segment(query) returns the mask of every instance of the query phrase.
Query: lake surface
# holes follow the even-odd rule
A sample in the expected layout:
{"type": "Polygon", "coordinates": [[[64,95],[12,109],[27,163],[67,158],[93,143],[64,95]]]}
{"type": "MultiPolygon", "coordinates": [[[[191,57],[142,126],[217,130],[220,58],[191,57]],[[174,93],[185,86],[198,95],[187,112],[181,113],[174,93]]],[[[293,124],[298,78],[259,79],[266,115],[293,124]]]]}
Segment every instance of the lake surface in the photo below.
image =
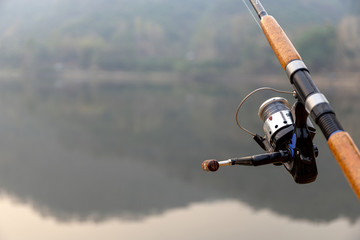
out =
{"type": "MultiPolygon", "coordinates": [[[[240,79],[228,76],[221,80],[193,79],[183,76],[167,77],[155,82],[153,77],[145,75],[134,80],[95,79],[68,79],[64,77],[12,81],[4,80],[0,82],[0,194],[0,209],[1,213],[0,239],[100,239],[216,239],[222,238],[233,239],[360,239],[360,205],[330,152],[320,131],[314,141],[321,151],[317,160],[319,175],[317,181],[307,185],[297,185],[283,167],[270,166],[256,167],[234,167],[222,168],[216,173],[206,173],[201,170],[201,162],[208,158],[224,159],[262,153],[261,149],[247,135],[237,128],[234,118],[236,107],[243,97],[252,90],[265,85],[290,90],[284,76],[266,78],[258,76],[244,76],[240,79]]],[[[350,132],[356,142],[360,143],[360,133],[357,123],[360,113],[358,89],[360,79],[356,75],[351,77],[335,76],[319,81],[319,85],[332,104],[345,128],[350,132]],[[336,79],[342,77],[344,87],[339,88],[336,79]]],[[[248,128],[262,135],[262,122],[257,116],[258,106],[268,98],[281,95],[269,92],[263,92],[249,100],[240,115],[241,122],[248,128]]]]}

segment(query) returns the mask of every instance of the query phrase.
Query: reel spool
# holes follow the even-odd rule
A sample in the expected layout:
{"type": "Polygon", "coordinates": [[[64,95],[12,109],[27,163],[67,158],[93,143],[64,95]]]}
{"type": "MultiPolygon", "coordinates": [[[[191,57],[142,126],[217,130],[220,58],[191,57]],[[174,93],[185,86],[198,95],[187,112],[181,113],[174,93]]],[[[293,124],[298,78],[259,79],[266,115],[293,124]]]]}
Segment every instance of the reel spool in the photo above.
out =
{"type": "Polygon", "coordinates": [[[259,109],[258,114],[259,118],[264,122],[263,128],[267,142],[270,143],[271,147],[276,151],[284,142],[284,141],[289,139],[289,134],[291,135],[294,129],[294,123],[290,109],[290,105],[286,99],[281,97],[275,97],[270,99],[269,99],[262,104],[259,109]]]}

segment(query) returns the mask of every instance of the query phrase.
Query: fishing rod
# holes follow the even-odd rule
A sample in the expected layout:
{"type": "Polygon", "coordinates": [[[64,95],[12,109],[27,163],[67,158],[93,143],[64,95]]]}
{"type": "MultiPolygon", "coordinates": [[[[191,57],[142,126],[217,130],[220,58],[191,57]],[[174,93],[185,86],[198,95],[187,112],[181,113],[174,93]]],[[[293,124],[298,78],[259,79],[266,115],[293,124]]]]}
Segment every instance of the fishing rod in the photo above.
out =
{"type": "Polygon", "coordinates": [[[349,134],[343,128],[337,118],[335,112],[324,95],[319,90],[313,81],[309,71],[296,49],[274,17],[269,15],[259,0],[249,0],[260,20],[260,26],[279,62],[286,73],[294,90],[294,96],[297,101],[291,109],[286,99],[280,98],[272,98],[263,103],[260,107],[258,115],[264,122],[264,137],[252,133],[241,126],[238,121],[238,113],[242,104],[252,93],[247,96],[239,106],[236,115],[236,120],[239,127],[253,136],[254,140],[268,153],[242,158],[231,159],[219,162],[213,159],[204,161],[201,168],[206,171],[217,171],[220,166],[241,165],[254,166],[267,164],[284,165],[297,183],[309,183],[315,181],[317,174],[317,169],[315,159],[318,153],[318,149],[312,142],[315,135],[315,130],[308,116],[319,126],[328,143],[330,150],[339,164],[356,195],[360,200],[360,152],[349,134]]]}

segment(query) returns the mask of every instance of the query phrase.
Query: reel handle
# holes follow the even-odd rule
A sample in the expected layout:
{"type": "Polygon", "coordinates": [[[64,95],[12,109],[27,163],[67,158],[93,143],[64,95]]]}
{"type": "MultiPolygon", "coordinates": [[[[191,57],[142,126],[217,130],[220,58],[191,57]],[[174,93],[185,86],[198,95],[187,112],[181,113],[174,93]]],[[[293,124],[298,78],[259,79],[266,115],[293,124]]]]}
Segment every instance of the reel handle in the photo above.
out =
{"type": "Polygon", "coordinates": [[[220,166],[242,165],[249,166],[257,166],[269,164],[275,164],[279,163],[281,164],[287,162],[289,159],[290,154],[289,151],[285,150],[285,151],[280,150],[279,152],[275,152],[256,155],[239,158],[234,158],[218,162],[217,160],[213,159],[211,159],[203,161],[202,165],[202,169],[205,171],[210,172],[208,171],[214,172],[218,170],[220,166]]]}

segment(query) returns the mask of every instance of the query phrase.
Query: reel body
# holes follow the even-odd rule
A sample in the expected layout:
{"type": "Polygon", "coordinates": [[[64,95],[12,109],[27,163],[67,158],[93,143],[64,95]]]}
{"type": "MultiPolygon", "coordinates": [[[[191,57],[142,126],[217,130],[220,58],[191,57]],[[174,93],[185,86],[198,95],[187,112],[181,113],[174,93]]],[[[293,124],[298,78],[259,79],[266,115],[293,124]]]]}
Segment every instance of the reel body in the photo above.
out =
{"type": "Polygon", "coordinates": [[[315,135],[316,130],[309,119],[304,106],[301,102],[297,101],[290,111],[288,101],[283,98],[273,98],[264,102],[260,107],[258,116],[264,121],[264,127],[265,137],[263,140],[267,152],[274,152],[286,149],[290,154],[288,159],[283,164],[293,177],[296,183],[309,183],[315,181],[317,176],[317,168],[315,160],[318,154],[317,148],[312,141],[315,135]]]}
{"type": "Polygon", "coordinates": [[[214,159],[204,161],[202,165],[203,170],[208,171],[217,171],[220,166],[236,165],[257,166],[268,164],[283,165],[292,176],[295,182],[301,184],[315,182],[318,173],[315,159],[318,155],[318,148],[313,144],[313,140],[316,130],[308,117],[308,114],[302,102],[298,101],[291,107],[285,98],[277,97],[269,99],[262,104],[259,108],[258,115],[263,122],[264,137],[252,133],[240,125],[238,121],[238,113],[245,100],[254,93],[261,90],[275,90],[270,88],[262,88],[254,91],[244,98],[240,104],[236,113],[236,122],[240,128],[253,136],[253,138],[260,147],[268,153],[239,158],[234,158],[218,162],[214,159]]]}

